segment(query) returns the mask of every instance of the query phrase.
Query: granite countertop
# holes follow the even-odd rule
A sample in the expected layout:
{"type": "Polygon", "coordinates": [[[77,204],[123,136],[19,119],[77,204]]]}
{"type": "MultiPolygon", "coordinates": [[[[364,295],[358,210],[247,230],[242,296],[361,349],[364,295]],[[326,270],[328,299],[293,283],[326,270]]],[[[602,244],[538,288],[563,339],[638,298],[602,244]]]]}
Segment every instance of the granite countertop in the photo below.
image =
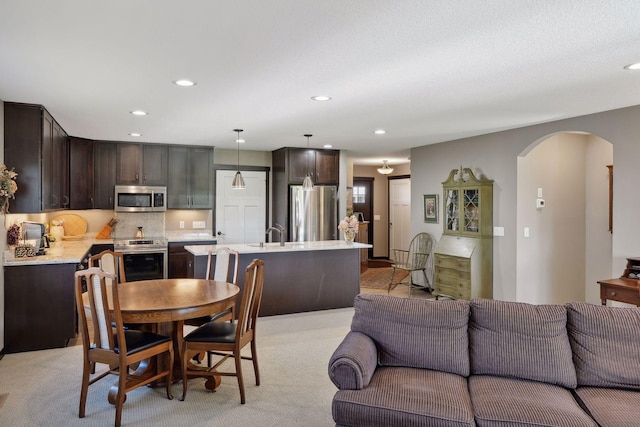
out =
{"type": "Polygon", "coordinates": [[[50,248],[46,248],[46,254],[38,256],[15,258],[13,251],[9,250],[4,252],[4,266],[32,265],[43,264],[57,264],[80,263],[85,256],[89,251],[92,245],[97,244],[113,244],[113,239],[95,239],[95,234],[91,235],[87,235],[84,239],[78,240],[60,240],[52,243],[50,248]]]}
{"type": "MultiPolygon", "coordinates": [[[[94,244],[113,244],[113,239],[95,239],[96,233],[88,234],[84,239],[78,240],[61,240],[52,243],[51,247],[47,249],[45,255],[30,257],[15,258],[13,251],[8,250],[4,252],[4,266],[34,265],[43,264],[55,264],[80,263],[94,244]]],[[[165,233],[169,243],[174,242],[186,242],[215,241],[215,237],[212,234],[204,232],[188,232],[170,231],[165,233]]]]}
{"type": "Polygon", "coordinates": [[[277,242],[269,243],[264,243],[263,247],[259,247],[259,243],[241,244],[199,245],[185,246],[185,250],[196,256],[207,255],[209,250],[215,250],[219,246],[223,246],[237,251],[241,254],[262,253],[290,252],[303,251],[334,250],[360,249],[365,248],[371,248],[373,245],[353,242],[351,245],[341,240],[329,240],[325,241],[305,242],[286,242],[284,247],[277,242]]]}

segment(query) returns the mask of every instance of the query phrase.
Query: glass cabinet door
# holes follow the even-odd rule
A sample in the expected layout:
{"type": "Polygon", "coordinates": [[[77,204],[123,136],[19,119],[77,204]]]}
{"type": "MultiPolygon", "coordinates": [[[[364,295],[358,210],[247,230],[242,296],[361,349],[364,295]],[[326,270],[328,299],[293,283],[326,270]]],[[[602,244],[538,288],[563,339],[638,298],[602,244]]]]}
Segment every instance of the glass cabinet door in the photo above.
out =
{"type": "Polygon", "coordinates": [[[463,220],[464,222],[462,231],[474,233],[479,232],[479,192],[479,188],[471,188],[467,189],[463,189],[463,203],[462,207],[463,211],[463,220]]]}
{"type": "Polygon", "coordinates": [[[450,189],[445,191],[445,205],[444,209],[445,215],[445,224],[446,230],[457,231],[459,226],[458,221],[459,191],[456,189],[450,189]]]}

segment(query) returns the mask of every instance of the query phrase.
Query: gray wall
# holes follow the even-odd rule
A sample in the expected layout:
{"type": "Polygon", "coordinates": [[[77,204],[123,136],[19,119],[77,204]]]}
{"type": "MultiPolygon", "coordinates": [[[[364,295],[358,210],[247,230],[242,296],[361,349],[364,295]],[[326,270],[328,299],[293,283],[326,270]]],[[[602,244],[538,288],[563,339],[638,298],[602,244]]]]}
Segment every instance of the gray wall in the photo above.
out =
{"type": "MultiPolygon", "coordinates": [[[[494,237],[494,299],[517,300],[517,259],[531,254],[517,254],[517,236],[521,231],[517,229],[517,173],[518,157],[526,154],[540,142],[557,133],[572,131],[580,131],[593,134],[613,144],[613,162],[615,169],[613,209],[614,232],[612,241],[610,277],[620,276],[628,257],[640,254],[640,230],[637,226],[637,213],[640,208],[640,197],[630,197],[637,193],[638,171],[637,163],[640,158],[640,145],[637,141],[640,130],[640,106],[636,106],[500,132],[414,148],[411,152],[412,201],[421,200],[423,194],[442,194],[441,182],[447,177],[450,170],[461,165],[472,168],[475,172],[494,180],[494,225],[504,227],[505,237],[494,237]]],[[[412,233],[427,231],[439,238],[442,233],[442,220],[437,224],[424,224],[421,203],[412,203],[412,233]]],[[[442,218],[442,205],[440,208],[440,218],[442,218]]]]}

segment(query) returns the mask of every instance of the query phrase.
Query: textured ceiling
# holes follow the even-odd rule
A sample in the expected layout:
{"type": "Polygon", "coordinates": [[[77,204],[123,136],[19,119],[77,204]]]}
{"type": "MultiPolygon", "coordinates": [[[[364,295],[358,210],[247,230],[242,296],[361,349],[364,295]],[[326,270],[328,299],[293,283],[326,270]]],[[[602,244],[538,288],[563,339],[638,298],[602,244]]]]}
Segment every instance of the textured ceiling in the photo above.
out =
{"type": "Polygon", "coordinates": [[[104,2],[81,0],[1,1],[0,6],[0,96],[1,100],[44,104],[70,135],[96,139],[208,145],[235,150],[235,127],[245,128],[243,150],[271,150],[286,146],[306,146],[305,133],[312,133],[311,147],[332,144],[335,149],[349,150],[357,163],[406,162],[411,147],[639,104],[640,100],[640,71],[624,71],[623,66],[640,60],[640,3],[636,0],[540,0],[536,1],[490,0],[256,0],[234,1],[192,0],[187,1],[119,0],[104,2]],[[183,89],[171,83],[180,77],[196,80],[197,86],[183,89]],[[330,95],[330,102],[311,101],[313,95],[330,95]],[[138,118],[129,113],[138,108],[150,113],[138,118]],[[378,127],[388,131],[383,137],[372,134],[378,127]],[[129,136],[132,131],[143,134],[137,138],[129,136]]]}

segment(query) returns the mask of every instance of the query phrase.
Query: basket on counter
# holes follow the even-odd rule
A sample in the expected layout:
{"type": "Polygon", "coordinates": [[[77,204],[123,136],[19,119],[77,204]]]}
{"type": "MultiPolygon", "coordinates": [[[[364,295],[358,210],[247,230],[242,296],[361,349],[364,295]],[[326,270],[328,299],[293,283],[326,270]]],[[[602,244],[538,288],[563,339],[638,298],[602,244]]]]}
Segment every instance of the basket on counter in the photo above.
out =
{"type": "Polygon", "coordinates": [[[29,257],[36,256],[35,248],[33,246],[29,245],[20,245],[15,247],[15,251],[14,254],[15,258],[29,257]]]}

